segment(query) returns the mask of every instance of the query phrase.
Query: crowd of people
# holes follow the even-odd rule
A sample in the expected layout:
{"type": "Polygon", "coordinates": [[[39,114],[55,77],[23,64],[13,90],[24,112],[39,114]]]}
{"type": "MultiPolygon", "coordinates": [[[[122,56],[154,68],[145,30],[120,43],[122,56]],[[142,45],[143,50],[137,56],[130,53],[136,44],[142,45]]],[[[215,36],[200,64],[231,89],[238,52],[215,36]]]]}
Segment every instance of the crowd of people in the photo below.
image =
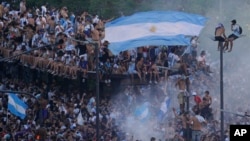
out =
{"type": "MultiPolygon", "coordinates": [[[[1,42],[0,52],[3,62],[7,64],[16,63],[32,70],[46,71],[54,76],[64,77],[70,79],[88,79],[88,73],[100,69],[100,79],[107,83],[111,83],[112,75],[118,74],[127,75],[131,78],[131,82],[137,79],[148,84],[144,86],[130,86],[123,88],[120,93],[113,96],[107,96],[100,99],[100,140],[106,141],[115,140],[119,141],[146,140],[143,136],[154,136],[150,140],[183,141],[198,141],[203,140],[216,141],[220,140],[218,115],[218,101],[214,99],[217,87],[216,82],[218,81],[207,62],[206,51],[198,49],[198,37],[191,37],[191,46],[147,46],[121,52],[117,55],[113,55],[108,49],[109,41],[103,41],[105,34],[105,23],[109,21],[101,18],[97,15],[92,15],[85,11],[80,16],[68,11],[66,6],[58,9],[44,5],[36,9],[29,9],[26,5],[26,1],[22,0],[19,9],[13,9],[9,3],[2,2],[0,6],[0,20],[1,42]],[[148,103],[148,111],[151,116],[145,121],[140,121],[141,119],[134,114],[135,108],[144,103],[148,103]],[[137,124],[148,124],[151,130],[145,131],[142,136],[137,135],[136,126],[128,127],[133,116],[137,124]],[[166,97],[172,100],[170,106],[164,109],[162,105],[166,97]],[[95,63],[96,59],[99,59],[98,69],[95,63]],[[188,107],[188,98],[190,102],[188,107]]],[[[78,87],[65,91],[60,85],[52,80],[52,84],[40,81],[32,81],[28,82],[22,79],[17,79],[16,74],[4,75],[9,72],[1,72],[0,90],[20,91],[32,94],[35,97],[19,94],[18,95],[28,106],[24,121],[10,113],[7,108],[8,102],[8,96],[1,92],[0,99],[0,108],[1,120],[0,125],[1,139],[6,140],[20,140],[24,141],[43,140],[61,141],[65,140],[74,141],[96,140],[96,97],[93,91],[82,91],[78,87]]],[[[237,122],[248,122],[247,117],[238,118],[237,122]]],[[[234,122],[233,116],[229,115],[227,121],[234,122]]],[[[223,138],[228,139],[228,130],[223,138]]]]}
{"type": "MultiPolygon", "coordinates": [[[[1,37],[1,55],[5,58],[12,57],[8,61],[18,61],[24,65],[34,69],[46,71],[54,75],[75,79],[80,75],[81,77],[85,78],[89,72],[97,70],[95,62],[97,55],[100,62],[98,68],[101,72],[100,79],[107,83],[111,83],[110,74],[130,74],[133,80],[134,75],[140,78],[141,81],[146,81],[150,83],[156,83],[160,81],[160,74],[164,75],[165,81],[169,74],[168,67],[172,67],[172,73],[187,73],[187,67],[184,62],[184,59],[177,56],[177,53],[181,52],[185,47],[181,46],[164,49],[164,47],[160,48],[155,46],[141,47],[137,49],[125,51],[122,52],[118,55],[114,55],[108,50],[109,41],[103,41],[105,34],[105,23],[112,19],[106,20],[99,18],[97,14],[93,16],[84,11],[81,15],[77,15],[68,12],[67,7],[63,7],[59,9],[54,8],[50,9],[46,4],[35,10],[26,8],[25,1],[20,1],[20,9],[11,9],[9,4],[3,2],[1,5],[1,17],[0,21],[1,37]],[[98,50],[96,55],[95,48],[97,44],[98,50]]],[[[203,63],[199,67],[205,67],[203,63]]],[[[195,59],[190,56],[190,60],[195,59]]]]}

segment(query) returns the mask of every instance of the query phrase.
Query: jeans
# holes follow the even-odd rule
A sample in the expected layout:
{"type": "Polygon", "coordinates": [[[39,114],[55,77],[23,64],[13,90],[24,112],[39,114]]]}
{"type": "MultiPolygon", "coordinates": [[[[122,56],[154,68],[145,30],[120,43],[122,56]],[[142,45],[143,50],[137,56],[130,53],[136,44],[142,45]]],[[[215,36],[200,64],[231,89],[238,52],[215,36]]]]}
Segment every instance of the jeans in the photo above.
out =
{"type": "Polygon", "coordinates": [[[192,133],[192,141],[200,141],[201,135],[202,132],[198,130],[193,130],[192,133]]]}

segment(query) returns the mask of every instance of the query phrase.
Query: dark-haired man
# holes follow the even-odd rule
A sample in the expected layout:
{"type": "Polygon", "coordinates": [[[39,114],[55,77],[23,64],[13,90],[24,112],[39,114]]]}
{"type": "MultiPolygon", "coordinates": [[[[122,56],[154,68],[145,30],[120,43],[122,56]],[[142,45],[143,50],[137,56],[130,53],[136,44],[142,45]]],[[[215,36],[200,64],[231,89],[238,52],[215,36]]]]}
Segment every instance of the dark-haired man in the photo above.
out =
{"type": "Polygon", "coordinates": [[[156,141],[156,138],[155,137],[151,137],[150,141],[156,141]]]}
{"type": "Polygon", "coordinates": [[[200,115],[199,111],[196,111],[195,114],[195,116],[192,116],[190,119],[190,123],[192,127],[192,141],[200,141],[202,133],[202,126],[205,124],[207,124],[207,121],[200,115]]]}
{"type": "Polygon", "coordinates": [[[232,51],[233,44],[233,41],[237,39],[237,37],[238,39],[241,33],[240,32],[240,27],[237,23],[236,25],[237,21],[235,19],[231,21],[231,29],[233,33],[228,36],[227,42],[225,42],[225,48],[226,46],[225,50],[227,50],[228,48],[228,44],[230,46],[229,50],[227,51],[230,52],[232,51]]]}

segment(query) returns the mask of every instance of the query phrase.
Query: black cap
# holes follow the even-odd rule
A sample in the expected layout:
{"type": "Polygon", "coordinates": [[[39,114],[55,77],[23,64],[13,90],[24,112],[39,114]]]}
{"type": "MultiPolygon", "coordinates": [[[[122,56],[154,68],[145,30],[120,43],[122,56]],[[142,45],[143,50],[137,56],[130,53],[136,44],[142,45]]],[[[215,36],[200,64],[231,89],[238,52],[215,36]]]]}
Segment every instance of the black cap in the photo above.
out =
{"type": "Polygon", "coordinates": [[[236,23],[236,20],[235,19],[230,22],[235,23],[236,23]]]}

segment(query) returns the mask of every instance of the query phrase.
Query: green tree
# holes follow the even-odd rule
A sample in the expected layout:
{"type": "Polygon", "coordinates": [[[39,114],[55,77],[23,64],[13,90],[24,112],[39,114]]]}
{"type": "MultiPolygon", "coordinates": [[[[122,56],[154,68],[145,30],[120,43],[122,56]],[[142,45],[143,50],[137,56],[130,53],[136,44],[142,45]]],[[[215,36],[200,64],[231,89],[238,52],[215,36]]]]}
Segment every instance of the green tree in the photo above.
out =
{"type": "Polygon", "coordinates": [[[67,6],[69,10],[74,12],[76,13],[80,13],[84,11],[87,11],[92,14],[97,14],[100,16],[105,18],[116,17],[120,16],[122,14],[126,15],[130,15],[136,12],[142,11],[157,10],[182,10],[188,12],[200,14],[204,14],[215,2],[216,4],[216,0],[72,0],[36,0],[27,0],[27,4],[29,8],[36,7],[40,7],[41,5],[46,3],[51,7],[61,8],[63,6],[67,6]]]}

